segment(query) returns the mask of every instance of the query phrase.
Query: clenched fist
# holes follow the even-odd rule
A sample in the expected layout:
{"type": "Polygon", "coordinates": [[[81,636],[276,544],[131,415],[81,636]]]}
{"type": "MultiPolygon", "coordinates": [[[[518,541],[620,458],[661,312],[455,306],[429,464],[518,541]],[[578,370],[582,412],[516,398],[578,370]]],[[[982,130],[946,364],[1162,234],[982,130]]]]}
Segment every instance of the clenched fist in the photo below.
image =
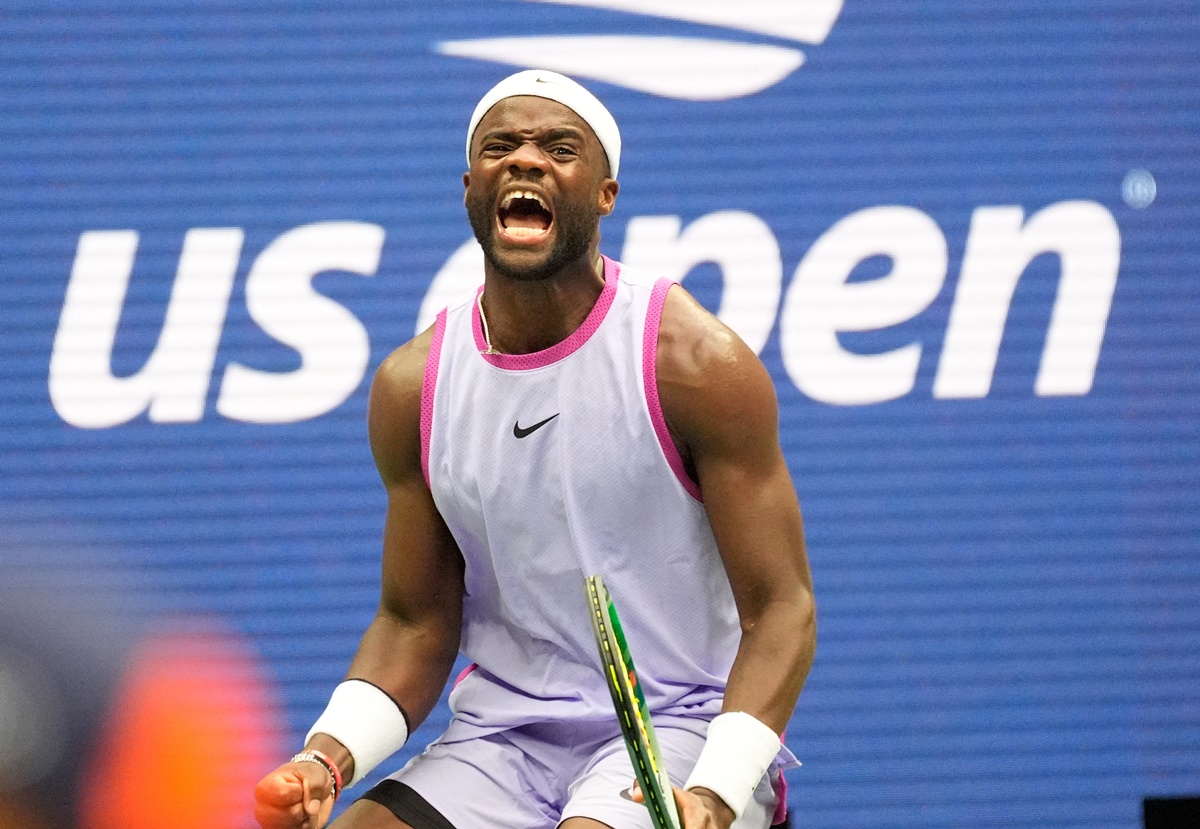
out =
{"type": "Polygon", "coordinates": [[[255,817],[262,829],[321,829],[329,819],[334,804],[332,775],[321,765],[311,762],[288,762],[261,779],[255,789],[255,817]]]}

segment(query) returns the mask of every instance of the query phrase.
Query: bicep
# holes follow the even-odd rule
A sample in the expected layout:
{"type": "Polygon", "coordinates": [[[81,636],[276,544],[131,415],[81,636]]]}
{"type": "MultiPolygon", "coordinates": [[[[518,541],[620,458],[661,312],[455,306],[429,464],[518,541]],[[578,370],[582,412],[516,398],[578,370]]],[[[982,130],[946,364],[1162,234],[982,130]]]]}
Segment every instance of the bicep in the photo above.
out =
{"type": "Polygon", "coordinates": [[[682,293],[673,304],[669,293],[659,340],[659,390],[669,425],[685,446],[697,476],[705,508],[733,594],[743,633],[728,679],[722,710],[745,711],[780,732],[787,724],[812,661],[815,647],[815,609],[798,500],[778,438],[778,408],[771,378],[755,354],[732,332],[682,293]]]}
{"type": "Polygon", "coordinates": [[[429,340],[419,338],[391,355],[381,366],[372,385],[368,414],[368,425],[371,447],[388,499],[383,538],[381,600],[374,620],[366,631],[347,675],[368,680],[387,691],[400,705],[413,727],[422,721],[434,705],[454,662],[460,635],[462,596],[462,559],[425,483],[420,460],[420,392],[429,340]]]}
{"type": "Polygon", "coordinates": [[[722,403],[705,406],[718,422],[694,433],[690,451],[704,499],[705,508],[743,619],[753,615],[768,601],[786,597],[789,592],[811,589],[799,504],[788,467],[778,442],[774,396],[764,369],[762,378],[749,377],[737,399],[737,412],[731,411],[723,418],[714,408],[722,403]]]}
{"type": "Polygon", "coordinates": [[[461,613],[463,569],[461,555],[434,502],[431,494],[423,479],[394,482],[388,488],[388,503],[383,536],[383,559],[380,610],[400,621],[423,625],[436,624],[452,628],[456,635],[461,613]]]}
{"type": "Polygon", "coordinates": [[[422,337],[390,356],[377,372],[370,394],[368,425],[371,449],[388,498],[383,538],[382,590],[380,611],[400,622],[420,624],[453,624],[457,634],[457,606],[461,606],[462,560],[425,480],[421,462],[420,412],[424,361],[429,349],[422,337]]]}
{"type": "Polygon", "coordinates": [[[778,409],[773,383],[763,364],[744,342],[679,290],[671,291],[664,313],[659,356],[660,397],[673,432],[683,443],[703,494],[705,508],[744,620],[754,615],[765,602],[811,590],[798,498],[778,439],[778,409]]]}

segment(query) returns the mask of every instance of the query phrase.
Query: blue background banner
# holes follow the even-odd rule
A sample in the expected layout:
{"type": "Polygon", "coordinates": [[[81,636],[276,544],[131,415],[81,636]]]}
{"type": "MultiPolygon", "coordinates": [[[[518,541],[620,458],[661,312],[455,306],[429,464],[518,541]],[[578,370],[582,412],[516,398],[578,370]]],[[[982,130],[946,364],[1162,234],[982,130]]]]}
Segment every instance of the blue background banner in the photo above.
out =
{"type": "MultiPolygon", "coordinates": [[[[447,301],[478,284],[481,264],[461,207],[464,129],[478,97],[508,72],[536,64],[578,76],[610,106],[624,133],[620,200],[601,228],[608,255],[679,279],[761,353],[777,384],[783,443],[802,503],[820,613],[819,655],[787,736],[804,767],[789,774],[793,816],[802,826],[1140,827],[1143,797],[1200,793],[1200,58],[1200,12],[1192,1],[1160,0],[683,3],[666,0],[412,3],[9,3],[0,15],[0,290],[0,495],[12,567],[15,547],[90,551],[73,574],[97,586],[132,583],[153,612],[213,616],[248,637],[277,683],[287,724],[297,743],[322,708],[376,607],[383,494],[366,445],[365,402],[373,369],[447,301]]],[[[408,757],[446,723],[442,706],[402,754],[408,757]]]]}

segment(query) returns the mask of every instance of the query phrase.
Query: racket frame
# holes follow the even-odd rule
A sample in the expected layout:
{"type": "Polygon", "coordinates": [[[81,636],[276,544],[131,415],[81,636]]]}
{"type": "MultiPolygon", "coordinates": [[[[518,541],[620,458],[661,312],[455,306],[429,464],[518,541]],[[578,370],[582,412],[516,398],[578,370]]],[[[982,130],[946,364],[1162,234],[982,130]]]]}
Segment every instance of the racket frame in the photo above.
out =
{"type": "Polygon", "coordinates": [[[604,675],[637,779],[656,829],[680,829],[681,825],[672,787],[663,762],[653,725],[614,603],[599,574],[585,577],[585,584],[593,629],[604,675]]]}

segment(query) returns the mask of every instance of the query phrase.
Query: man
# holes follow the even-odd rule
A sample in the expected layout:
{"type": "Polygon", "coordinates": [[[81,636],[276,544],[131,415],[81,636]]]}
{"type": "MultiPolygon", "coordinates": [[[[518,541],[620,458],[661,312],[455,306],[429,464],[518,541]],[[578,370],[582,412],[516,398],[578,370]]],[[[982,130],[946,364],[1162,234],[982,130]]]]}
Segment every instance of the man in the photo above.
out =
{"type": "Polygon", "coordinates": [[[765,829],[779,803],[780,769],[795,761],[780,741],[813,658],[815,616],[798,503],[778,441],[776,400],[769,375],[745,344],[677,286],[632,274],[599,254],[599,219],[612,211],[618,193],[619,131],[607,109],[583,87],[556,73],[529,70],[504,80],[482,98],[468,128],[465,206],[486,258],[484,287],[478,297],[442,312],[435,325],[392,354],[379,369],[370,394],[369,429],[374,457],[388,493],[380,609],[301,754],[263,779],[256,791],[258,820],[267,829],[323,826],[338,791],[395,751],[435,704],[459,650],[474,662],[450,694],[453,717],[446,733],[420,756],[346,810],[338,829],[471,829],[478,826],[648,829],[651,819],[640,798],[596,655],[582,577],[600,572],[619,605],[686,828],[765,829]]]}

